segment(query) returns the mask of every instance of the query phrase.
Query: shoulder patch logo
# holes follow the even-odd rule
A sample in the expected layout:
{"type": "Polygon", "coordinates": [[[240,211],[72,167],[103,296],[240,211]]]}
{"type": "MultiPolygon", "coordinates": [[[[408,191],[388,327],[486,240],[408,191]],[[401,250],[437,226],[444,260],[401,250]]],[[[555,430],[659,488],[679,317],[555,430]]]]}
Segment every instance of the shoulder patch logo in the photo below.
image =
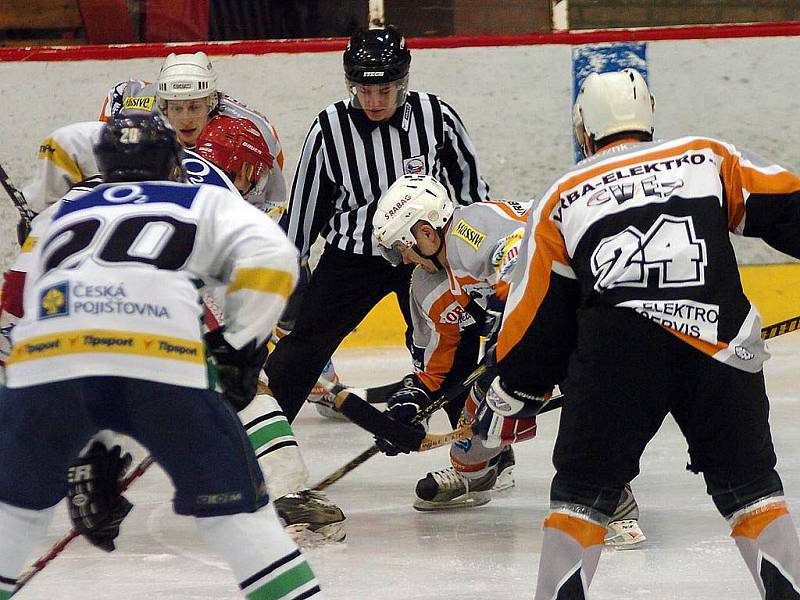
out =
{"type": "Polygon", "coordinates": [[[424,154],[404,159],[403,164],[403,172],[407,175],[418,175],[427,173],[427,168],[424,154]]]}
{"type": "Polygon", "coordinates": [[[486,235],[475,228],[462,219],[455,225],[452,231],[452,235],[462,239],[463,240],[477,251],[485,239],[486,235]]]}
{"type": "Polygon", "coordinates": [[[39,319],[45,319],[55,317],[64,316],[69,314],[69,287],[67,282],[63,282],[47,287],[40,292],[39,311],[39,319]]]}

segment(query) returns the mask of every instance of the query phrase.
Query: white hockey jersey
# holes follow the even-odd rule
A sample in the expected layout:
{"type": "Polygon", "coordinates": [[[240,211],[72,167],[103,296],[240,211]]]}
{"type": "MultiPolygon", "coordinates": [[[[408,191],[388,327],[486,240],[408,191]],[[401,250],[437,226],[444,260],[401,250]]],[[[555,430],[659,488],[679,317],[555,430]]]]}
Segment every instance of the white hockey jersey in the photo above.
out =
{"type": "Polygon", "coordinates": [[[123,376],[199,388],[209,387],[202,335],[202,308],[196,284],[199,279],[226,285],[226,339],[237,348],[255,338],[262,340],[276,323],[297,280],[297,251],[276,224],[232,192],[217,187],[166,182],[145,182],[125,184],[104,184],[74,200],[58,204],[36,247],[24,294],[24,317],[12,331],[13,349],[6,368],[7,386],[18,387],[92,375],[123,376]]]}
{"type": "MultiPolygon", "coordinates": [[[[63,197],[76,184],[99,173],[93,150],[99,139],[101,131],[105,124],[101,120],[75,123],[56,129],[42,143],[38,152],[36,174],[32,182],[23,188],[23,193],[33,211],[40,213],[63,197]]],[[[186,149],[183,165],[186,170],[189,182],[197,184],[203,183],[224,187],[238,193],[235,187],[223,171],[199,155],[186,149]]]]}

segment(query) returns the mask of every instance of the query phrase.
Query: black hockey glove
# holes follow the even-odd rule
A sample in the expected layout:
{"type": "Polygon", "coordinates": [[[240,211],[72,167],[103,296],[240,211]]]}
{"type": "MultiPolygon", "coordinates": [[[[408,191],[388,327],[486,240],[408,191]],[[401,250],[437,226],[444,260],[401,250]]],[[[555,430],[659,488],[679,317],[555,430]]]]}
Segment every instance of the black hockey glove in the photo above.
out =
{"type": "MultiPolygon", "coordinates": [[[[425,386],[420,383],[415,375],[411,374],[403,378],[402,387],[391,396],[387,402],[388,409],[386,414],[395,421],[404,425],[426,431],[426,423],[420,422],[419,413],[432,402],[425,386]]],[[[375,443],[382,452],[389,456],[394,456],[400,453],[409,453],[408,449],[399,447],[384,439],[376,438],[375,443]]]]}
{"type": "Polygon", "coordinates": [[[116,445],[109,450],[103,443],[95,441],[86,454],[74,460],[69,467],[67,495],[69,515],[75,529],[92,544],[109,553],[115,549],[114,541],[119,534],[120,525],[133,506],[119,491],[122,480],[133,459],[129,453],[122,455],[120,446],[116,445]]]}
{"type": "Polygon", "coordinates": [[[31,229],[30,223],[24,218],[20,218],[17,224],[16,229],[17,239],[20,247],[22,247],[25,241],[30,233],[31,229]]]}
{"type": "Polygon", "coordinates": [[[266,343],[257,344],[254,339],[238,350],[232,347],[225,339],[223,333],[225,327],[221,327],[205,334],[205,341],[209,351],[216,361],[218,374],[223,391],[222,395],[237,412],[242,410],[250,403],[257,393],[258,376],[266,360],[268,353],[266,343]]]}

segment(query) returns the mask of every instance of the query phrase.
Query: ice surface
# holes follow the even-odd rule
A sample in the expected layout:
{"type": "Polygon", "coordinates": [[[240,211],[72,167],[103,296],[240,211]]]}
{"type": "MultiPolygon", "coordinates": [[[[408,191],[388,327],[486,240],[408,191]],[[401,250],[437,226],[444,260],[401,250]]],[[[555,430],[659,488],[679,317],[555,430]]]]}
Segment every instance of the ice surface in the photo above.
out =
{"type": "MultiPolygon", "coordinates": [[[[553,473],[550,459],[558,412],[541,417],[538,438],[517,446],[516,488],[478,509],[434,514],[415,512],[411,507],[415,482],[429,470],[447,466],[447,450],[441,449],[412,456],[375,456],[327,490],[348,515],[346,543],[309,550],[307,555],[329,600],[445,600],[461,598],[516,600],[533,596],[541,541],[541,523],[546,514],[549,483],[553,473]]],[[[700,599],[751,600],[758,594],[729,534],[729,529],[705,493],[702,478],[685,471],[686,444],[670,418],[644,453],[641,475],[633,482],[648,543],[637,551],[604,551],[591,591],[594,600],[657,599],[700,599]]],[[[108,556],[78,538],[14,599],[148,600],[239,599],[233,577],[223,562],[203,547],[190,519],[171,514],[169,481],[156,466],[133,485],[128,495],[136,506],[124,526],[116,552],[108,556]]],[[[800,447],[796,424],[800,415],[797,387],[796,353],[800,350],[800,334],[791,334],[772,341],[773,359],[767,363],[768,387],[771,395],[773,435],[790,507],[797,521],[800,486],[800,447]]],[[[312,472],[312,483],[321,480],[371,444],[370,436],[350,424],[325,420],[307,405],[294,425],[312,472]]],[[[350,350],[337,354],[336,364],[344,382],[353,385],[383,384],[405,373],[411,362],[399,350],[350,350]]],[[[64,511],[59,510],[46,543],[53,544],[68,528],[64,511]]],[[[432,424],[433,431],[445,431],[447,422],[440,416],[432,424]]]]}

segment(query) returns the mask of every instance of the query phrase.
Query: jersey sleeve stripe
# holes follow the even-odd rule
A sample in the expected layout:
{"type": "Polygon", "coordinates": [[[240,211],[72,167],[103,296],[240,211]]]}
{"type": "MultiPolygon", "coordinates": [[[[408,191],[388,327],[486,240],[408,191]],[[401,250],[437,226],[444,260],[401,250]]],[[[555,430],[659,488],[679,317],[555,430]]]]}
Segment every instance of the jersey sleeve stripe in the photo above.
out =
{"type": "Polygon", "coordinates": [[[232,281],[228,288],[228,294],[243,290],[250,290],[265,293],[271,293],[287,298],[291,293],[293,289],[293,276],[288,272],[274,269],[258,268],[239,268],[236,272],[232,281]]]}
{"type": "Polygon", "coordinates": [[[73,159],[54,138],[50,137],[42,142],[38,156],[39,160],[49,160],[56,166],[68,174],[73,183],[77,183],[83,179],[84,175],[76,163],[73,159]]]}
{"type": "MultiPolygon", "coordinates": [[[[552,220],[548,218],[539,221],[535,230],[522,242],[527,246],[523,255],[528,262],[523,265],[518,263],[515,268],[524,268],[522,279],[514,282],[515,286],[519,281],[520,289],[512,287],[497,346],[497,356],[500,361],[511,349],[519,343],[531,325],[549,289],[551,272],[556,271],[557,262],[568,267],[570,263],[563,237],[552,220]]],[[[539,209],[543,215],[549,215],[559,200],[558,188],[543,205],[539,209]]]]}

